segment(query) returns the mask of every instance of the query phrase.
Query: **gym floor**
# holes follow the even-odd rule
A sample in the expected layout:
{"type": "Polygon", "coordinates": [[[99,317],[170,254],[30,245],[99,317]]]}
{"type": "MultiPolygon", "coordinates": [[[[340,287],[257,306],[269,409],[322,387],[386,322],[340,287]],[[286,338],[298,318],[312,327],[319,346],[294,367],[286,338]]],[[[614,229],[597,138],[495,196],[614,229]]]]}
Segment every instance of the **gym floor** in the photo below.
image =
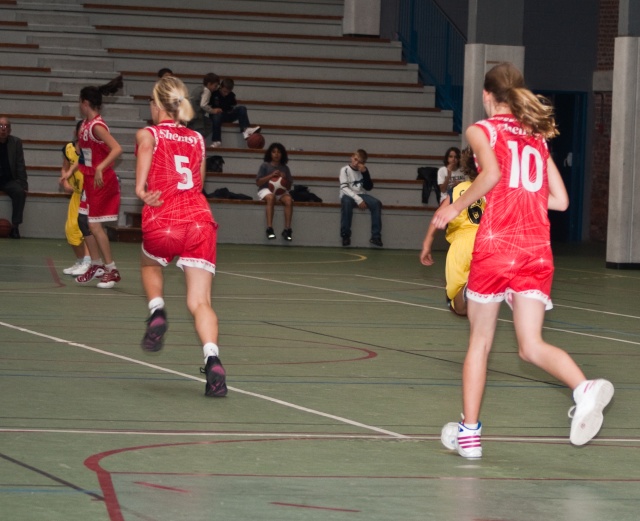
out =
{"type": "Polygon", "coordinates": [[[164,351],[151,357],[140,350],[147,309],[140,281],[138,244],[113,243],[114,255],[123,279],[112,291],[80,286],[61,271],[73,262],[70,248],[61,240],[0,239],[0,518],[9,520],[86,521],[311,520],[602,521],[637,521],[640,508],[640,386],[637,376],[640,336],[640,272],[606,270],[603,245],[559,245],[556,249],[555,308],[546,315],[545,339],[568,350],[589,377],[609,378],[617,388],[599,436],[585,447],[572,447],[568,440],[571,391],[517,356],[509,309],[504,305],[491,359],[482,417],[484,458],[467,461],[442,447],[439,433],[445,422],[458,421],[461,409],[461,368],[468,337],[468,322],[448,312],[444,303],[444,252],[436,252],[436,265],[428,268],[418,262],[418,251],[261,246],[220,245],[212,302],[219,317],[221,358],[228,373],[229,395],[221,399],[205,398],[202,352],[186,308],[183,273],[173,265],[165,269],[169,326],[164,351]]]}

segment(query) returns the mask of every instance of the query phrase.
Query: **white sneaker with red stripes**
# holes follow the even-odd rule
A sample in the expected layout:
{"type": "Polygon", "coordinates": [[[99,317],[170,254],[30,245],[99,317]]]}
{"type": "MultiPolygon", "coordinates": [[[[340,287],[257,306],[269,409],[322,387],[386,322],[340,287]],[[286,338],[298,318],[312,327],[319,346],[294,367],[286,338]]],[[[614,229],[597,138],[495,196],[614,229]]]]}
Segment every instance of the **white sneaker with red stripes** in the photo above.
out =
{"type": "Polygon", "coordinates": [[[462,422],[457,423],[449,422],[443,428],[441,434],[441,441],[446,448],[450,450],[456,450],[460,456],[470,459],[478,459],[482,457],[481,435],[482,429],[482,424],[478,422],[477,428],[472,429],[468,427],[462,422]]]}
{"type": "Polygon", "coordinates": [[[570,437],[571,443],[578,446],[583,445],[590,441],[599,431],[603,422],[603,410],[610,402],[614,394],[614,387],[610,381],[603,379],[596,379],[583,382],[575,388],[573,395],[576,405],[569,410],[569,417],[572,418],[570,437]]]}

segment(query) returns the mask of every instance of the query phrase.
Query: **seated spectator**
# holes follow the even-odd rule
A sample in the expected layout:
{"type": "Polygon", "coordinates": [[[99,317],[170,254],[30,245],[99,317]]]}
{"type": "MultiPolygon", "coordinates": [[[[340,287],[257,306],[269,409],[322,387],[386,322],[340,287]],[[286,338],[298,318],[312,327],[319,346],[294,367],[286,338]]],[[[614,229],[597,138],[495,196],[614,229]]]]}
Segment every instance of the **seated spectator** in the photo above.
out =
{"type": "Polygon", "coordinates": [[[200,133],[203,137],[207,137],[211,132],[211,122],[208,117],[212,110],[210,104],[211,93],[218,89],[220,81],[219,76],[214,73],[208,73],[203,76],[202,86],[195,89],[191,92],[190,97],[191,104],[194,112],[194,116],[192,120],[188,122],[187,127],[200,133]]]}
{"type": "Polygon", "coordinates": [[[438,170],[437,179],[438,186],[440,190],[440,202],[444,201],[447,197],[449,191],[455,187],[459,183],[465,180],[465,177],[463,173],[460,169],[460,163],[461,151],[456,147],[450,147],[446,152],[443,159],[444,166],[438,170]]]}
{"type": "Polygon", "coordinates": [[[28,182],[22,143],[21,139],[11,135],[11,123],[7,117],[0,117],[0,189],[8,195],[12,202],[12,226],[10,238],[20,239],[19,226],[23,221],[23,216],[28,188],[28,182]]]}
{"type": "Polygon", "coordinates": [[[367,152],[359,148],[351,157],[350,164],[342,168],[339,175],[341,203],[341,234],[343,246],[349,246],[351,242],[351,226],[354,206],[363,210],[368,208],[371,215],[371,234],[370,243],[377,246],[382,247],[381,232],[382,225],[381,218],[382,205],[379,200],[365,192],[374,188],[369,171],[365,165],[368,158],[367,152]]]}
{"type": "Polygon", "coordinates": [[[161,68],[157,73],[157,77],[160,78],[162,78],[166,76],[173,76],[173,71],[169,68],[161,68]]]}
{"type": "MultiPolygon", "coordinates": [[[[207,86],[204,87],[211,91],[209,101],[209,110],[204,110],[209,113],[212,123],[212,143],[210,148],[216,148],[221,146],[221,141],[222,123],[238,121],[242,133],[245,140],[254,133],[261,130],[259,126],[251,127],[248,116],[246,106],[238,105],[234,92],[233,94],[234,82],[231,78],[224,78],[217,89],[211,89],[207,86]]],[[[207,93],[203,93],[203,100],[205,95],[207,93]]],[[[201,99],[201,108],[203,103],[201,99]]]]}
{"type": "Polygon", "coordinates": [[[292,241],[292,231],[291,227],[293,208],[293,200],[288,190],[292,187],[293,181],[292,175],[287,165],[288,161],[288,155],[283,145],[279,143],[272,143],[265,153],[263,163],[260,167],[257,175],[256,182],[258,189],[258,196],[260,200],[265,200],[267,205],[266,210],[267,227],[266,234],[269,240],[275,239],[276,237],[273,227],[273,222],[275,202],[280,201],[284,206],[284,212],[285,226],[281,236],[286,240],[292,241]],[[287,187],[287,191],[280,195],[273,194],[268,186],[271,179],[275,180],[282,177],[287,187]]]}

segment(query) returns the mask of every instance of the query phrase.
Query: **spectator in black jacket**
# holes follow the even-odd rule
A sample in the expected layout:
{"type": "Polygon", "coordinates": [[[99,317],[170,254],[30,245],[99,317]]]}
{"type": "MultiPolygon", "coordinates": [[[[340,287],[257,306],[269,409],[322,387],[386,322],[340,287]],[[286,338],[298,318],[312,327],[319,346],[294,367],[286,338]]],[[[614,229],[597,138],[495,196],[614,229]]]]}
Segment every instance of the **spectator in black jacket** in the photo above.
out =
{"type": "Polygon", "coordinates": [[[231,122],[238,121],[245,140],[254,133],[261,130],[259,126],[251,127],[248,116],[246,107],[238,104],[233,90],[234,86],[234,79],[226,78],[221,81],[219,88],[211,92],[209,103],[210,109],[209,113],[212,123],[212,143],[210,148],[216,148],[221,146],[221,128],[223,122],[231,122]]]}
{"type": "Polygon", "coordinates": [[[11,124],[9,119],[5,117],[0,117],[0,190],[4,191],[10,198],[12,202],[12,228],[9,237],[18,239],[20,238],[19,227],[23,220],[23,215],[28,187],[27,175],[22,143],[21,139],[11,135],[11,124]]]}

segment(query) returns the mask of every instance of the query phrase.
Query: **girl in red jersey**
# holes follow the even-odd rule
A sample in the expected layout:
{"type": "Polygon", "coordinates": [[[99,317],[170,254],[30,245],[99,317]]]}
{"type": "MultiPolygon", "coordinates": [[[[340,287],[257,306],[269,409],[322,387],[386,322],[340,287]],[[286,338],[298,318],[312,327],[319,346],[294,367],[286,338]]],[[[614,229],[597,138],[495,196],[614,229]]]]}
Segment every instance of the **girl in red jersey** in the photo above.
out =
{"type": "Polygon", "coordinates": [[[143,239],[141,261],[142,282],[148,299],[150,314],[141,347],[148,352],[156,352],[162,348],[164,334],[168,327],[163,297],[163,268],[178,256],[177,266],[184,270],[187,289],[187,306],[194,318],[196,330],[202,342],[205,366],[201,371],[206,375],[205,396],[222,397],[227,394],[226,375],[219,358],[218,339],[218,319],[211,305],[211,288],[216,266],[217,227],[206,199],[202,192],[205,176],[205,148],[203,136],[183,125],[194,117],[186,87],[177,77],[165,76],[155,84],[150,102],[151,115],[154,125],[139,130],[136,135],[136,194],[144,203],[142,218],[143,239]]]}
{"type": "Polygon", "coordinates": [[[84,176],[84,189],[88,211],[88,222],[90,231],[95,240],[86,242],[91,256],[91,267],[83,274],[75,278],[78,283],[85,284],[94,279],[99,279],[98,288],[112,288],[121,278],[112,256],[108,236],[103,227],[104,222],[118,221],[120,202],[120,190],[119,181],[112,167],[113,163],[122,154],[122,148],[110,133],[108,127],[100,115],[103,95],[113,94],[122,87],[122,77],[119,76],[107,84],[100,87],[84,87],[80,93],[80,112],[84,119],[78,133],[78,146],[81,150],[84,161],[68,170],[62,177],[67,179],[78,167],[84,176]]]}
{"type": "Polygon", "coordinates": [[[549,209],[564,211],[568,206],[568,196],[559,172],[548,151],[546,140],[558,135],[552,109],[544,98],[538,97],[525,88],[522,73],[510,63],[502,63],[489,70],[484,79],[483,104],[489,118],[468,127],[465,136],[476,156],[480,172],[476,180],[453,204],[438,209],[431,223],[441,229],[471,203],[486,195],[487,204],[476,237],[467,290],[467,307],[470,324],[470,341],[463,368],[463,422],[445,424],[441,435],[442,444],[466,458],[482,457],[480,411],[486,380],[487,363],[495,332],[501,301],[506,300],[512,310],[520,357],[542,369],[572,389],[576,405],[568,412],[572,419],[570,439],[574,445],[584,445],[597,434],[603,422],[603,410],[612,398],[614,391],[613,385],[605,379],[587,380],[580,368],[566,352],[545,342],[541,337],[545,310],[552,307],[550,292],[554,268],[550,242],[549,209]]]}

